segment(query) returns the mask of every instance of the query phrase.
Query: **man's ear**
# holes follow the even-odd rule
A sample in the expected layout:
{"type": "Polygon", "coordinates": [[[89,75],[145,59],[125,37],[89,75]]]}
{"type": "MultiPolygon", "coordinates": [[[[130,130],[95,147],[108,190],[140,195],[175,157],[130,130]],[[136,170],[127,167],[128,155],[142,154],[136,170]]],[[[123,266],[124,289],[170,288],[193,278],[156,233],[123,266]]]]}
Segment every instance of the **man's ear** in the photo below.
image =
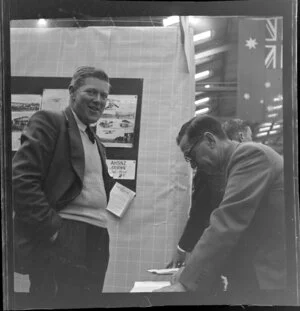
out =
{"type": "Polygon", "coordinates": [[[74,86],[70,85],[68,89],[69,89],[69,93],[72,100],[74,100],[74,95],[75,91],[74,86]]]}
{"type": "Polygon", "coordinates": [[[216,144],[216,140],[214,135],[213,134],[209,132],[205,132],[204,134],[204,138],[207,142],[209,146],[209,147],[214,148],[216,144]]]}
{"type": "Polygon", "coordinates": [[[238,138],[239,142],[243,142],[244,140],[244,133],[243,132],[239,132],[238,134],[238,138]]]}

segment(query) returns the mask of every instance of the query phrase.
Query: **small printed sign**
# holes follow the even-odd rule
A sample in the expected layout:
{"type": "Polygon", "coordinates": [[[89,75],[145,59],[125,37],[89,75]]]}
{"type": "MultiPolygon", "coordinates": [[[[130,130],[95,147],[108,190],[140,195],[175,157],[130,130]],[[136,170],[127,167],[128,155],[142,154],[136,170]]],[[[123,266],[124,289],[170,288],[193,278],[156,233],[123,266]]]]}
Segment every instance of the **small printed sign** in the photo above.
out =
{"type": "Polygon", "coordinates": [[[107,160],[108,171],[111,176],[116,179],[121,179],[134,180],[135,176],[136,162],[135,160],[122,160],[114,159],[112,160],[107,160]]]}

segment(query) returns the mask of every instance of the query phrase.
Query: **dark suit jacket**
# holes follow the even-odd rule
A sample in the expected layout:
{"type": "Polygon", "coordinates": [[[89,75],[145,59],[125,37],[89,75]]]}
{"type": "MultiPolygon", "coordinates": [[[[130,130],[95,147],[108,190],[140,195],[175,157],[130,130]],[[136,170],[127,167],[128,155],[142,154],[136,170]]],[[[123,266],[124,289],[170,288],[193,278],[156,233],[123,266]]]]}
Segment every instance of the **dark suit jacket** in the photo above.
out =
{"type": "Polygon", "coordinates": [[[224,162],[227,169],[227,182],[224,197],[219,207],[212,212],[209,226],[204,232],[194,249],[179,280],[188,290],[196,290],[208,293],[221,273],[226,270],[225,275],[229,277],[229,287],[232,280],[239,287],[248,286],[255,279],[258,289],[269,290],[280,290],[285,288],[286,279],[285,228],[284,194],[283,183],[283,158],[269,147],[262,144],[250,143],[237,144],[233,142],[232,147],[229,151],[224,162]]]}
{"type": "Polygon", "coordinates": [[[211,212],[216,208],[217,208],[222,200],[224,192],[224,173],[220,173],[212,175],[209,175],[202,171],[198,170],[193,179],[193,187],[191,205],[188,219],[181,237],[178,244],[180,248],[187,252],[191,252],[205,229],[209,226],[209,220],[211,212]]]}
{"type": "MultiPolygon", "coordinates": [[[[35,245],[49,241],[50,237],[60,229],[61,219],[58,212],[77,196],[82,191],[84,171],[84,153],[79,130],[70,107],[63,112],[39,111],[33,115],[21,137],[21,146],[13,158],[13,200],[15,215],[14,219],[15,231],[15,244],[16,252],[30,261],[30,252],[35,245]]],[[[113,185],[113,179],[109,176],[107,168],[105,150],[99,139],[96,138],[98,148],[103,168],[103,177],[107,198],[113,185]]]]}

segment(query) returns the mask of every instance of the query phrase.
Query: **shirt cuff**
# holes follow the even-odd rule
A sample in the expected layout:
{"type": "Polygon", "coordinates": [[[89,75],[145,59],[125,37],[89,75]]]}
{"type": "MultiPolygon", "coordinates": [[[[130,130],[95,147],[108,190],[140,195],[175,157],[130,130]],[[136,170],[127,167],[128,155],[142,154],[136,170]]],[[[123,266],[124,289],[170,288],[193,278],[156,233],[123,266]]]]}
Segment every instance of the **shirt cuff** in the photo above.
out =
{"type": "Polygon", "coordinates": [[[182,252],[185,253],[187,252],[178,246],[180,245],[177,245],[177,249],[182,252]]]}

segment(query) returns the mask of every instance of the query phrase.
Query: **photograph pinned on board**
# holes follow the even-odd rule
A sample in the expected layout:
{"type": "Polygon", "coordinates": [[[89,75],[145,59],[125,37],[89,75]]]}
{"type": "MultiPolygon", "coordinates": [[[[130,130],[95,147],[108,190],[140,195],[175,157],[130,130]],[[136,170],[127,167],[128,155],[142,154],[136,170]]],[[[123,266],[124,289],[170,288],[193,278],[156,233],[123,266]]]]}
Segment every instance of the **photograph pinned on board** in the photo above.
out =
{"type": "Polygon", "coordinates": [[[21,134],[23,130],[27,124],[31,116],[37,111],[41,109],[41,95],[31,94],[11,94],[11,109],[12,123],[11,127],[12,133],[12,150],[15,151],[20,147],[20,140],[21,134]]]}
{"type": "Polygon", "coordinates": [[[41,109],[45,110],[58,111],[64,110],[68,105],[69,103],[69,90],[67,89],[44,89],[43,91],[42,100],[42,104],[41,109]]]}
{"type": "Polygon", "coordinates": [[[116,95],[112,94],[108,96],[108,103],[106,107],[102,116],[97,123],[97,134],[101,139],[105,147],[113,147],[132,148],[134,143],[134,134],[136,116],[137,102],[137,95],[116,95]]]}

